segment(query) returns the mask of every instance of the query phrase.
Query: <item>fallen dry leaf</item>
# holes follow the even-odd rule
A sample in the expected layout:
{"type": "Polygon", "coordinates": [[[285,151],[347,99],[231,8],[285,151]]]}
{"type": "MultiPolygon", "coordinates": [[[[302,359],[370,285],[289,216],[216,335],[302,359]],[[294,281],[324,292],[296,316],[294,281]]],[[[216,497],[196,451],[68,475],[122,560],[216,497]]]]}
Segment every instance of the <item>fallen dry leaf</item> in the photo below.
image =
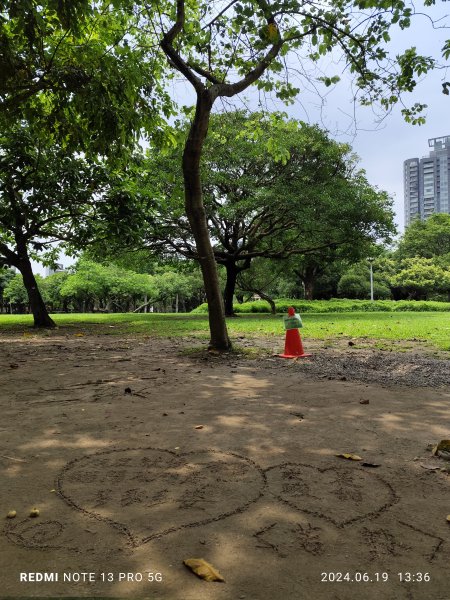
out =
{"type": "Polygon", "coordinates": [[[441,468],[440,464],[436,465],[437,464],[427,463],[421,463],[420,466],[425,469],[433,471],[440,470],[441,468]]]}
{"type": "Polygon", "coordinates": [[[195,429],[202,429],[205,427],[202,425],[199,425],[195,426],[195,429]]]}
{"type": "Polygon", "coordinates": [[[349,459],[347,460],[359,461],[363,460],[361,457],[355,454],[347,453],[342,453],[340,454],[336,454],[335,456],[342,458],[349,459]]]}
{"type": "Polygon", "coordinates": [[[446,460],[450,460],[450,440],[442,440],[433,448],[432,453],[434,456],[438,456],[445,459],[446,460]]]}
{"type": "Polygon", "coordinates": [[[213,581],[224,582],[225,580],[217,570],[209,563],[202,558],[191,558],[183,561],[184,565],[187,567],[195,574],[206,581],[212,582],[213,581]]]}

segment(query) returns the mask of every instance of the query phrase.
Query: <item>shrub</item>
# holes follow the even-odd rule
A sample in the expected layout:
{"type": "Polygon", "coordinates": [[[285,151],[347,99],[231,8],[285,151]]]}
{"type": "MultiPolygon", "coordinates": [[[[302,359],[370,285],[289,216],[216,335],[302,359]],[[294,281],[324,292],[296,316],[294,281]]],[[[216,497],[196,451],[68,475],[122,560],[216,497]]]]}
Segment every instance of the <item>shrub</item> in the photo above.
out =
{"type": "MultiPolygon", "coordinates": [[[[315,300],[311,301],[287,299],[279,299],[275,301],[277,313],[287,313],[289,307],[292,306],[300,313],[358,312],[398,312],[411,311],[415,312],[432,311],[450,311],[450,302],[426,301],[411,301],[403,300],[399,301],[387,300],[378,300],[374,301],[366,300],[333,299],[329,300],[315,300]]],[[[234,305],[234,311],[238,314],[261,313],[270,313],[270,305],[266,302],[261,300],[234,305]]],[[[208,308],[205,302],[191,312],[198,314],[207,313],[208,308]]]]}

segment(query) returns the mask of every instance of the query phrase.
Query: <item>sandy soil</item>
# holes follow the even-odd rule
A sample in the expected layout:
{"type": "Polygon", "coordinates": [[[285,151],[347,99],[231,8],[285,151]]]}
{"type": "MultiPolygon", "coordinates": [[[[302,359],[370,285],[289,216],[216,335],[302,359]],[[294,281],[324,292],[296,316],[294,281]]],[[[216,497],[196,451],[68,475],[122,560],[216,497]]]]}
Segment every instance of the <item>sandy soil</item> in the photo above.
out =
{"type": "Polygon", "coordinates": [[[0,463],[2,467],[0,503],[3,518],[10,509],[18,512],[15,519],[3,519],[0,541],[0,597],[112,597],[172,600],[391,600],[449,600],[450,523],[450,475],[444,470],[450,463],[432,456],[429,445],[449,437],[450,386],[445,385],[449,362],[435,359],[436,381],[429,355],[388,353],[348,349],[321,350],[320,344],[312,345],[317,360],[291,362],[276,358],[215,357],[203,352],[187,355],[180,352],[194,341],[66,335],[58,332],[48,337],[1,338],[0,343],[0,463]],[[226,583],[205,583],[185,568],[183,559],[202,556],[221,572],[226,583]],[[357,453],[363,460],[351,462],[335,455],[346,452],[357,453]],[[429,386],[416,365],[427,362],[429,386]],[[45,573],[58,581],[30,581],[45,573]],[[28,516],[33,506],[41,512],[35,519],[28,516]],[[415,376],[422,387],[411,386],[415,376]]]}

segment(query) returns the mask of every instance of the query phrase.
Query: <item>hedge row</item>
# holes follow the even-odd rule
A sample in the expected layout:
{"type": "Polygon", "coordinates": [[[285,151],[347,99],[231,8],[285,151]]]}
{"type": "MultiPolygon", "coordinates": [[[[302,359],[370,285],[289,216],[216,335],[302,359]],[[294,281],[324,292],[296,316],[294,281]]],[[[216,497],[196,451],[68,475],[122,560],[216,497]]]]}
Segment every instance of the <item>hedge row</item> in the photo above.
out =
{"type": "MultiPolygon", "coordinates": [[[[344,312],[373,312],[377,311],[384,312],[401,312],[410,311],[415,312],[438,311],[450,311],[450,302],[424,301],[403,301],[381,300],[375,301],[338,299],[309,301],[289,299],[279,299],[275,301],[277,313],[286,313],[290,306],[294,306],[297,311],[301,313],[311,312],[315,313],[344,312]]],[[[265,301],[262,300],[233,305],[235,313],[270,313],[270,305],[265,301]]],[[[209,310],[205,302],[191,312],[196,313],[205,313],[209,310]]]]}

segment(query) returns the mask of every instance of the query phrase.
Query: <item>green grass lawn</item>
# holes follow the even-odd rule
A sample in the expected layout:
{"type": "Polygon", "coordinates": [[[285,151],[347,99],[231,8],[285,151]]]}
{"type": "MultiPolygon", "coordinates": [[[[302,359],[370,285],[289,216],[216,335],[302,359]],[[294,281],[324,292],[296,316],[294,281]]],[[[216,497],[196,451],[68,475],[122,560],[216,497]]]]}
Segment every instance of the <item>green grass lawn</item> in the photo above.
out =
{"type": "MultiPolygon", "coordinates": [[[[418,341],[425,342],[437,349],[450,351],[450,314],[446,312],[407,312],[403,313],[363,312],[342,313],[308,314],[303,315],[304,327],[301,334],[305,337],[332,341],[342,338],[358,339],[360,344],[364,344],[364,339],[379,340],[381,346],[383,341],[418,341]]],[[[195,314],[127,314],[60,314],[52,316],[62,332],[76,335],[77,333],[118,335],[123,334],[135,334],[165,336],[195,336],[201,338],[208,338],[208,324],[207,315],[195,314]]],[[[228,319],[230,336],[279,336],[282,341],[284,337],[284,330],[281,316],[274,316],[266,314],[248,314],[228,319]]],[[[31,315],[0,315],[0,335],[7,333],[26,334],[31,332],[32,319],[31,315]]],[[[44,331],[35,333],[41,335],[53,335],[53,332],[44,331]]]]}

